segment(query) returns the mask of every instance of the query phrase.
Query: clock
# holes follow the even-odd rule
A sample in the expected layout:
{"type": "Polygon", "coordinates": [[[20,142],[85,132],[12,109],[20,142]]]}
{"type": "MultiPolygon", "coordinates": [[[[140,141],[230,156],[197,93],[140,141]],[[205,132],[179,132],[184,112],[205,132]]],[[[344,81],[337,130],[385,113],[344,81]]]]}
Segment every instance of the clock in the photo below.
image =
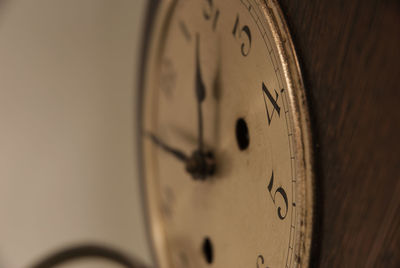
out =
{"type": "Polygon", "coordinates": [[[314,188],[313,157],[309,117],[303,82],[293,43],[282,12],[275,0],[178,0],[158,2],[153,11],[151,30],[148,34],[146,54],[144,58],[140,113],[141,131],[140,139],[142,176],[149,227],[158,267],[309,267],[314,217],[314,188]]]}

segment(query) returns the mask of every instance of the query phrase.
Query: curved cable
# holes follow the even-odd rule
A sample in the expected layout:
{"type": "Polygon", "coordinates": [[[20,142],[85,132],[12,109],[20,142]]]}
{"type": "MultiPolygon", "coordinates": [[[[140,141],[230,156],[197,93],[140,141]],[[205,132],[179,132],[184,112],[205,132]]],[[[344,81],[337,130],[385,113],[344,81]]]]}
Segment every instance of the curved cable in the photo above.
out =
{"type": "Polygon", "coordinates": [[[84,258],[100,258],[108,260],[121,265],[127,268],[149,268],[136,261],[131,259],[126,255],[115,249],[104,246],[87,244],[88,245],[83,245],[73,246],[59,250],[36,263],[30,268],[52,268],[58,265],[71,261],[84,258]]]}

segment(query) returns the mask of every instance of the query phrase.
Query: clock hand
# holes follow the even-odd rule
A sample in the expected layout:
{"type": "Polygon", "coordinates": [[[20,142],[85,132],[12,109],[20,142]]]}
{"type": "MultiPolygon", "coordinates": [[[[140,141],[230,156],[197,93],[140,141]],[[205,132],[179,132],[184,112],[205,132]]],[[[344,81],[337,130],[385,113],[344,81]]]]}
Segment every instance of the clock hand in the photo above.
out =
{"type": "Polygon", "coordinates": [[[195,84],[196,96],[198,112],[198,150],[203,153],[203,124],[202,105],[201,105],[205,98],[206,91],[205,90],[205,86],[202,78],[200,65],[199,52],[199,35],[197,32],[196,37],[196,55],[195,59],[196,69],[196,75],[195,84]]]}
{"type": "Polygon", "coordinates": [[[172,154],[174,156],[179,160],[185,163],[185,168],[187,172],[191,174],[194,179],[205,179],[207,175],[213,174],[215,165],[214,159],[211,153],[204,154],[197,150],[193,152],[193,153],[189,158],[186,154],[181,151],[177,149],[173,148],[162,141],[152,133],[148,133],[148,135],[154,144],[158,146],[168,153],[172,154]]]}
{"type": "Polygon", "coordinates": [[[199,35],[200,34],[196,33],[195,56],[195,89],[197,105],[198,113],[198,149],[193,152],[191,156],[187,159],[186,164],[186,171],[192,175],[193,179],[197,179],[204,180],[208,176],[212,175],[215,170],[215,160],[213,154],[210,152],[205,152],[203,148],[203,125],[202,102],[204,101],[206,93],[205,88],[204,82],[202,77],[200,65],[199,46],[199,35]]]}
{"type": "Polygon", "coordinates": [[[161,148],[168,153],[169,153],[176,157],[177,159],[182,161],[186,163],[188,160],[188,158],[185,153],[177,149],[173,148],[162,141],[152,133],[148,133],[148,135],[153,142],[155,144],[161,148]]]}
{"type": "Polygon", "coordinates": [[[191,174],[194,179],[199,179],[204,180],[208,176],[214,173],[215,165],[215,161],[212,153],[208,152],[204,152],[203,147],[203,125],[202,102],[204,101],[206,92],[204,83],[202,77],[200,66],[199,51],[199,34],[196,34],[195,63],[195,71],[196,75],[195,80],[195,88],[196,98],[198,110],[198,149],[194,151],[190,157],[186,156],[183,152],[171,147],[163,142],[157,137],[150,133],[148,134],[154,143],[165,151],[173,155],[178,159],[184,162],[185,164],[186,171],[191,174]]]}

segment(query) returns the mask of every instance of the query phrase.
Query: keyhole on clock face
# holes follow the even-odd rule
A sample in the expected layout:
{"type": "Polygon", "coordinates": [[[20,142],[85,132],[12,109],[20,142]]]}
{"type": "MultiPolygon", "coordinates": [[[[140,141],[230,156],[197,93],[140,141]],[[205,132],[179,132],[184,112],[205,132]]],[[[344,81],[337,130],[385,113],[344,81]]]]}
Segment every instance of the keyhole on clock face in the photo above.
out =
{"type": "Polygon", "coordinates": [[[238,145],[240,150],[245,150],[249,145],[249,135],[248,128],[246,122],[243,118],[239,118],[236,123],[236,137],[238,145]]]}
{"type": "Polygon", "coordinates": [[[211,264],[213,261],[213,247],[211,241],[208,237],[206,237],[203,242],[203,248],[202,246],[203,254],[207,263],[211,264]]]}

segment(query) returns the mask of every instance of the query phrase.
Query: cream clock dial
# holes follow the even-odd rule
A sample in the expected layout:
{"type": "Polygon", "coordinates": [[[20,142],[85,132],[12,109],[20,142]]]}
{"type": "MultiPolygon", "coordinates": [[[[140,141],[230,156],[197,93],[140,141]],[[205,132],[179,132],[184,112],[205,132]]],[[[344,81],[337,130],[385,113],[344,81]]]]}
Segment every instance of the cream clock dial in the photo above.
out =
{"type": "Polygon", "coordinates": [[[311,140],[303,85],[291,39],[281,12],[276,1],[240,0],[181,0],[177,1],[161,1],[150,40],[142,104],[143,177],[145,186],[150,228],[158,265],[162,267],[307,267],[309,263],[313,220],[313,182],[311,140]]]}

